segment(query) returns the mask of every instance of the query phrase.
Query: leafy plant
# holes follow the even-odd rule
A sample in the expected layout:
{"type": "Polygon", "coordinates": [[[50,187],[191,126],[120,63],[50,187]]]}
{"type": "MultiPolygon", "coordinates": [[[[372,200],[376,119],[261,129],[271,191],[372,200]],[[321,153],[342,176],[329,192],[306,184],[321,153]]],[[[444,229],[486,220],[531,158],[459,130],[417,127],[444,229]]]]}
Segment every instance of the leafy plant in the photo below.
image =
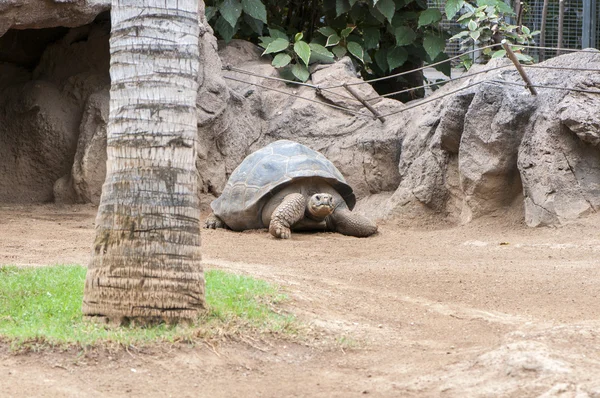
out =
{"type": "MultiPolygon", "coordinates": [[[[518,46],[532,44],[534,40],[533,36],[538,35],[539,31],[531,32],[528,27],[509,24],[506,18],[514,15],[513,10],[501,0],[477,0],[476,4],[472,4],[464,0],[449,0],[446,4],[446,17],[451,19],[458,15],[457,21],[464,29],[450,38],[450,40],[460,40],[461,50],[467,50],[472,46],[484,47],[494,44],[498,44],[504,39],[514,45],[513,49],[518,59],[522,62],[532,62],[533,58],[520,52],[523,48],[518,46]]],[[[506,56],[506,51],[503,49],[485,48],[482,52],[487,59],[494,58],[500,58],[506,56]]],[[[468,70],[475,61],[469,55],[463,55],[460,64],[468,70]]]]}
{"type": "MultiPolygon", "coordinates": [[[[432,62],[447,59],[444,50],[447,36],[437,28],[443,14],[436,8],[428,9],[425,0],[289,0],[285,2],[273,0],[207,0],[206,16],[219,36],[227,41],[235,37],[252,40],[264,49],[264,54],[273,56],[273,65],[279,69],[282,75],[305,81],[309,76],[309,65],[317,62],[328,63],[347,55],[352,58],[365,77],[385,76],[402,68],[408,69],[422,65],[423,61],[432,62]]],[[[449,75],[450,65],[446,63],[438,68],[449,75]]]]}
{"type": "Polygon", "coordinates": [[[289,39],[286,34],[276,29],[269,29],[270,36],[259,36],[260,44],[258,44],[266,50],[262,54],[275,54],[272,63],[273,67],[280,69],[280,74],[291,80],[296,79],[303,82],[309,79],[310,73],[307,66],[316,62],[323,63],[330,63],[334,62],[334,54],[321,45],[313,42],[309,43],[303,40],[303,33],[296,33],[292,43],[289,39]]]}

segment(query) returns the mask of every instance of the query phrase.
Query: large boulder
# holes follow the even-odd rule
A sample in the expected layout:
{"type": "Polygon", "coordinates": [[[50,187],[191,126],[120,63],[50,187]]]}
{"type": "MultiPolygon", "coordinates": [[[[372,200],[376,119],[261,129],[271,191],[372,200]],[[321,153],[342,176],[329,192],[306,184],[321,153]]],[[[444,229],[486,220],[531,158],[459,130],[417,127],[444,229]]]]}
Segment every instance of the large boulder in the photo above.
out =
{"type": "MultiPolygon", "coordinates": [[[[538,99],[538,106],[535,117],[525,135],[519,150],[519,168],[523,182],[525,198],[525,216],[527,224],[532,226],[561,224],[598,211],[600,207],[600,149],[599,144],[600,120],[600,95],[586,92],[586,90],[600,92],[600,76],[599,72],[544,71],[536,71],[531,75],[534,81],[583,91],[546,90],[542,89],[538,99]]],[[[597,50],[561,56],[550,60],[545,63],[553,67],[562,67],[600,69],[600,54],[597,50]]]]}
{"type": "Polygon", "coordinates": [[[0,202],[17,202],[21,203],[46,202],[53,200],[53,190],[54,182],[70,170],[77,145],[78,129],[80,114],[78,104],[66,97],[57,86],[50,82],[38,80],[34,80],[9,86],[3,90],[0,99],[0,202]]]}
{"type": "MultiPolygon", "coordinates": [[[[0,87],[3,102],[0,113],[0,186],[10,187],[0,193],[0,201],[19,202],[41,202],[55,200],[61,202],[86,201],[98,202],[92,192],[100,192],[101,183],[96,183],[98,173],[103,173],[106,156],[101,147],[80,148],[82,143],[97,143],[88,138],[95,133],[93,123],[83,119],[89,97],[110,85],[108,42],[110,31],[110,22],[104,18],[97,18],[94,23],[63,31],[55,38],[56,30],[38,35],[45,40],[53,36],[56,40],[38,51],[34,46],[30,46],[24,56],[13,58],[14,63],[0,64],[0,87]],[[102,162],[92,162],[87,174],[77,172],[77,167],[82,161],[75,162],[75,174],[71,174],[76,152],[83,152],[97,158],[103,158],[102,162]],[[28,63],[35,60],[35,68],[28,63]]],[[[20,35],[15,35],[18,44],[27,38],[20,35]]],[[[100,120],[101,129],[106,127],[106,120],[100,120]]]]}
{"type": "Polygon", "coordinates": [[[101,13],[110,9],[110,0],[2,0],[0,3],[0,37],[9,29],[37,29],[61,26],[66,27],[77,27],[90,23],[101,13]]]}
{"type": "Polygon", "coordinates": [[[402,131],[403,141],[399,167],[401,182],[395,193],[379,203],[379,212],[383,217],[408,216],[415,212],[442,214],[457,222],[466,222],[485,215],[498,215],[511,210],[516,205],[519,210],[524,202],[526,224],[533,226],[562,224],[596,211],[600,204],[600,150],[598,146],[600,97],[596,94],[565,90],[569,88],[598,91],[600,79],[595,71],[571,71],[560,68],[600,69],[600,52],[591,51],[564,55],[545,62],[551,69],[527,69],[534,84],[559,87],[563,89],[538,89],[539,95],[534,97],[522,87],[497,82],[522,83],[518,74],[506,60],[497,60],[473,70],[477,72],[506,64],[507,68],[465,77],[462,81],[451,83],[434,93],[423,106],[417,106],[407,112],[409,122],[402,131]]]}
{"type": "MultiPolygon", "coordinates": [[[[105,89],[90,95],[86,103],[82,119],[80,124],[78,144],[71,173],[67,178],[71,183],[76,194],[75,200],[79,202],[99,204],[103,185],[106,176],[107,142],[106,130],[108,121],[109,103],[109,90],[107,86],[105,89]]],[[[59,200],[56,194],[55,189],[55,200],[59,200]]]]}

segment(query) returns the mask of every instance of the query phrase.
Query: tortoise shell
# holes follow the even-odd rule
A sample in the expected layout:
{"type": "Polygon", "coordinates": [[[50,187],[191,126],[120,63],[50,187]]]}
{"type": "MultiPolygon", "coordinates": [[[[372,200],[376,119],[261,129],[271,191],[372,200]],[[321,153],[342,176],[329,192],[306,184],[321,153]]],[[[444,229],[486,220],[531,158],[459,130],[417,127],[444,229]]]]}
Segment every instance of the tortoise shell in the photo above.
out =
{"type": "Polygon", "coordinates": [[[211,203],[211,207],[215,215],[225,222],[231,229],[239,231],[247,229],[255,229],[265,227],[262,222],[262,210],[266,202],[281,189],[290,183],[304,179],[317,177],[321,178],[331,185],[342,197],[351,211],[354,207],[356,199],[351,188],[337,168],[322,154],[296,142],[288,140],[279,140],[268,145],[247,156],[231,175],[220,197],[211,203]]]}

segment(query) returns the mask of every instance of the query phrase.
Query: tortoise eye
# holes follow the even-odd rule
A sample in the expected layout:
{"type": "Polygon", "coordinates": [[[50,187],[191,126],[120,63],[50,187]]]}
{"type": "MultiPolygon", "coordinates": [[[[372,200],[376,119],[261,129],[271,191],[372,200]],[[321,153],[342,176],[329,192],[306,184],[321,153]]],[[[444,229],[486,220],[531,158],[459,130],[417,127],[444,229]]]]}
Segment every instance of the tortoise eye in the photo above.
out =
{"type": "Polygon", "coordinates": [[[320,201],[321,200],[321,196],[317,195],[316,198],[316,200],[320,201]]]}

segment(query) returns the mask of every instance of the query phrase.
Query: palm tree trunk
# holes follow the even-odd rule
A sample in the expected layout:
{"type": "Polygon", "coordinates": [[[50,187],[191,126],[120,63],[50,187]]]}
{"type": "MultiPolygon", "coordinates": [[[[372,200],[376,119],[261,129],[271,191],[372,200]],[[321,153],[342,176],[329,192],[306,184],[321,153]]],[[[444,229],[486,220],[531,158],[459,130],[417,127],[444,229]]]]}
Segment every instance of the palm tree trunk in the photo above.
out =
{"type": "Polygon", "coordinates": [[[131,321],[141,324],[163,321],[194,320],[205,307],[203,271],[201,265],[199,207],[197,192],[198,178],[195,165],[197,134],[196,98],[198,85],[199,49],[198,0],[112,0],[112,29],[110,42],[111,60],[110,71],[111,77],[110,108],[107,135],[107,172],[96,222],[96,236],[85,285],[83,314],[90,317],[100,317],[119,324],[131,321]]]}

